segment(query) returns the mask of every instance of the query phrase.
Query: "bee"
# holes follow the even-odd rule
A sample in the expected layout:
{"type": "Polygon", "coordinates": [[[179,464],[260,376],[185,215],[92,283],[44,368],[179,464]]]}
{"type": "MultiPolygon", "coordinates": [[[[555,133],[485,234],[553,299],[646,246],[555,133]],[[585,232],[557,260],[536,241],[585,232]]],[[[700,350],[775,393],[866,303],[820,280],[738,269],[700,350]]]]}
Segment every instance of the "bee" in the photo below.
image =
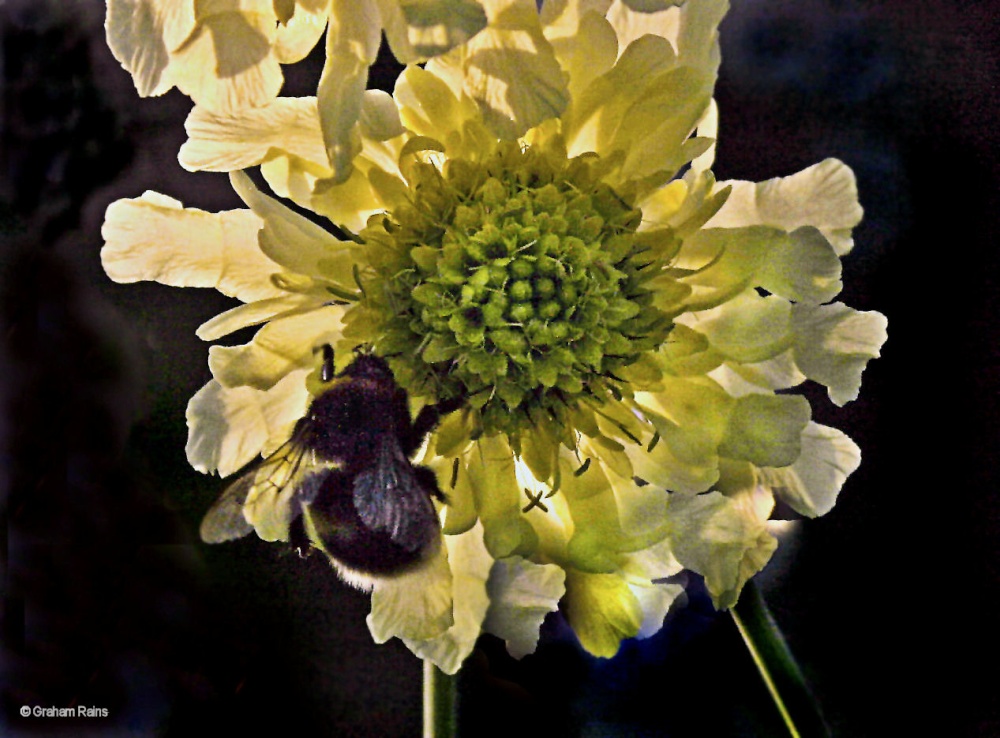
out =
{"type": "Polygon", "coordinates": [[[461,407],[458,399],[425,406],[411,422],[407,391],[398,385],[386,361],[377,355],[361,352],[340,374],[335,374],[333,348],[325,344],[319,379],[327,386],[313,400],[305,416],[296,423],[288,442],[230,484],[206,514],[200,528],[201,540],[212,544],[241,538],[253,530],[266,540],[289,540],[303,556],[315,548],[327,556],[345,581],[368,589],[376,579],[409,572],[435,553],[441,542],[440,523],[433,501],[447,502],[432,470],[409,461],[444,415],[461,407]]]}

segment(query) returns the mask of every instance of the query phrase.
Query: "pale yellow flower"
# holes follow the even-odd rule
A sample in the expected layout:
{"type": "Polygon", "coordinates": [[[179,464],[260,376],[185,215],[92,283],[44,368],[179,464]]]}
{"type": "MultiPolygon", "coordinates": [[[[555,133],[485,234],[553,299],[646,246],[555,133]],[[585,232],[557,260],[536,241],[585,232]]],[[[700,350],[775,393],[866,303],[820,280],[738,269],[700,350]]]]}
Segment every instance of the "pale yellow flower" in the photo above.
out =
{"type": "Polygon", "coordinates": [[[316,98],[280,99],[235,118],[193,111],[181,159],[189,168],[227,170],[248,209],[209,215],[154,194],[112,204],[105,225],[104,266],[112,278],[215,287],[245,303],[203,324],[198,335],[210,341],[247,326],[262,325],[250,344],[209,350],[213,380],[190,402],[188,457],[197,469],[227,475],[280,445],[310,402],[316,347],[330,343],[345,363],[354,347],[367,346],[386,358],[415,406],[457,397],[465,402],[431,433],[418,461],[434,470],[449,503],[442,510],[445,546],[420,570],[374,583],[369,625],[377,642],[397,635],[414,651],[452,673],[483,632],[495,633],[519,656],[533,651],[543,616],[560,606],[586,649],[610,657],[624,638],[655,634],[681,587],[664,581],[686,567],[702,574],[718,608],[732,607],[746,581],[763,567],[778,544],[766,526],[777,496],[806,517],[827,513],[861,454],[843,432],[815,423],[807,399],[784,391],[810,379],[825,385],[837,405],[857,398],[862,371],[886,339],[884,317],[832,302],[841,289],[840,259],[852,248],[851,230],[862,218],[853,175],[845,164],[830,159],[789,177],[762,182],[716,182],[711,172],[718,119],[712,96],[719,60],[717,28],[727,6],[722,0],[638,3],[560,0],[537,10],[531,0],[484,1],[490,26],[463,46],[402,73],[391,96],[366,92],[360,112],[360,150],[348,179],[335,184],[316,98]],[[258,165],[273,193],[330,220],[346,237],[340,238],[256,188],[240,169],[258,165]]]}

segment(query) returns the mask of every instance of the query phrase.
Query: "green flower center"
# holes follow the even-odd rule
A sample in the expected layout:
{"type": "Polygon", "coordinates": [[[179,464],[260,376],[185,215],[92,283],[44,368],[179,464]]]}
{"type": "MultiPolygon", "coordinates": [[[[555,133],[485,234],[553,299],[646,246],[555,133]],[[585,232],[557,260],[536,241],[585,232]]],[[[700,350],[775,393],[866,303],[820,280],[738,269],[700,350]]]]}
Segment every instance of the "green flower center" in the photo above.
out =
{"type": "Polygon", "coordinates": [[[484,432],[518,432],[540,410],[558,419],[583,396],[599,399],[619,392],[616,371],[663,343],[672,322],[651,305],[652,295],[643,287],[644,251],[634,237],[642,216],[598,178],[596,156],[571,159],[508,141],[482,161],[449,159],[441,170],[429,163],[417,163],[408,174],[410,203],[368,226],[362,234],[376,272],[364,289],[364,305],[376,314],[380,327],[376,350],[389,358],[398,381],[413,391],[443,398],[461,396],[481,411],[484,432]]]}

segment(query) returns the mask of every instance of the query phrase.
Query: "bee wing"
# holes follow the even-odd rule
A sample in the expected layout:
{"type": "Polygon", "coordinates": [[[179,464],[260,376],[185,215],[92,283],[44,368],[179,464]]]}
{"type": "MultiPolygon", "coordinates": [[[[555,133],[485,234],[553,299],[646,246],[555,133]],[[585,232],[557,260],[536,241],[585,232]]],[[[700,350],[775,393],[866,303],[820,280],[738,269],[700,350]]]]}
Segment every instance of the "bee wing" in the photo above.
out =
{"type": "Polygon", "coordinates": [[[387,531],[394,542],[414,553],[426,545],[439,530],[439,521],[430,497],[431,493],[403,452],[398,439],[387,436],[381,440],[373,465],[356,475],[353,485],[353,498],[355,507],[364,525],[372,530],[387,531]]]}
{"type": "Polygon", "coordinates": [[[228,486],[206,514],[200,526],[200,538],[207,543],[219,543],[240,538],[248,534],[253,528],[246,520],[243,514],[243,505],[256,477],[257,468],[242,475],[228,486]]]}
{"type": "Polygon", "coordinates": [[[315,493],[316,484],[302,484],[311,475],[317,464],[311,453],[294,434],[291,439],[258,465],[242,475],[227,487],[205,516],[200,527],[200,536],[206,543],[219,543],[242,537],[255,529],[262,540],[287,540],[290,523],[301,514],[301,503],[315,493]]]}

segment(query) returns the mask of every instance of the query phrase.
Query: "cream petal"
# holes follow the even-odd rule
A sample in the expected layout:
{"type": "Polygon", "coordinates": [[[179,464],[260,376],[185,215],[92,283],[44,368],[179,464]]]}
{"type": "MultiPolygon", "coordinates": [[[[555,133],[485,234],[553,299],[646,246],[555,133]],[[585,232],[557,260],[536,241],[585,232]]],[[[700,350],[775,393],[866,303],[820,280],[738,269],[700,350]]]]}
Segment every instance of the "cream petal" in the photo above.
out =
{"type": "Polygon", "coordinates": [[[760,466],[788,466],[799,458],[801,450],[801,433],[809,421],[811,410],[807,400],[800,396],[759,394],[753,393],[736,398],[724,436],[718,447],[718,453],[729,458],[749,461],[760,466]]]}
{"type": "Polygon", "coordinates": [[[190,399],[187,408],[188,439],[185,449],[189,463],[197,470],[204,473],[218,472],[222,476],[228,476],[244,466],[260,454],[274,449],[287,439],[295,422],[305,414],[309,401],[305,380],[308,369],[291,373],[266,392],[247,387],[227,388],[214,380],[209,382],[190,399]]]}
{"type": "Polygon", "coordinates": [[[283,64],[295,63],[304,59],[317,43],[327,24],[329,12],[329,0],[300,0],[293,5],[294,11],[289,19],[280,23],[277,27],[273,53],[278,61],[283,64]]]}
{"type": "Polygon", "coordinates": [[[576,99],[593,79],[607,72],[617,59],[618,43],[614,29],[604,17],[611,0],[551,0],[543,4],[540,16],[544,35],[551,45],[560,65],[569,75],[569,90],[571,100],[576,99]]]}
{"type": "Polygon", "coordinates": [[[847,435],[834,428],[810,422],[803,431],[801,440],[802,452],[797,461],[787,468],[763,468],[759,470],[762,483],[772,488],[776,494],[800,514],[810,517],[817,517],[825,514],[831,510],[847,477],[859,467],[861,460],[861,450],[847,435]]]}
{"type": "Polygon", "coordinates": [[[248,209],[211,213],[183,206],[177,201],[155,193],[145,193],[141,198],[119,200],[109,205],[101,233],[106,243],[101,252],[102,266],[113,281],[128,283],[149,280],[180,287],[212,287],[227,295],[248,302],[285,294],[273,285],[270,277],[282,270],[262,253],[257,244],[262,221],[248,209]]]}
{"type": "Polygon", "coordinates": [[[315,98],[286,98],[282,97],[260,107],[229,114],[218,113],[199,106],[194,106],[185,123],[188,138],[179,151],[179,161],[183,167],[191,171],[235,171],[258,165],[279,152],[299,158],[314,165],[320,173],[328,172],[328,160],[319,124],[319,117],[315,98]]]}
{"type": "Polygon", "coordinates": [[[788,348],[791,340],[790,329],[791,303],[777,295],[761,296],[754,290],[747,290],[719,306],[708,310],[679,316],[677,322],[687,326],[706,336],[713,347],[731,360],[743,363],[756,363],[772,358],[788,348]]]}
{"type": "Polygon", "coordinates": [[[196,335],[204,341],[214,341],[241,329],[257,325],[276,318],[313,311],[324,303],[312,295],[282,293],[279,297],[259,300],[238,306],[213,317],[197,328],[196,335]]]}
{"type": "Polygon", "coordinates": [[[401,63],[412,64],[446,52],[458,45],[464,43],[485,27],[488,19],[482,5],[474,0],[380,0],[379,5],[385,27],[386,38],[394,55],[401,63]]]}
{"type": "Polygon", "coordinates": [[[283,83],[283,76],[278,62],[271,54],[275,24],[274,14],[224,10],[199,17],[198,29],[172,54],[170,71],[174,84],[197,104],[220,113],[227,113],[266,104],[276,97],[283,83]]]}
{"type": "Polygon", "coordinates": [[[838,159],[827,159],[791,176],[773,179],[758,183],[743,181],[726,181],[718,186],[732,186],[732,191],[726,203],[709,223],[707,227],[731,228],[757,224],[775,226],[791,232],[806,225],[816,227],[833,246],[837,254],[841,256],[849,252],[853,246],[851,231],[862,219],[863,211],[859,203],[855,177],[851,169],[838,159]]]}
{"type": "Polygon", "coordinates": [[[490,603],[487,584],[493,562],[484,545],[482,527],[478,525],[460,536],[445,536],[452,573],[452,599],[453,624],[443,633],[430,639],[417,639],[402,637],[403,642],[417,656],[431,661],[446,674],[455,674],[473,649],[480,634],[490,603]]]}
{"type": "Polygon", "coordinates": [[[317,224],[292,210],[277,200],[261,192],[243,172],[231,174],[233,187],[247,205],[260,217],[264,224],[259,237],[261,251],[274,261],[295,274],[331,283],[342,292],[354,292],[358,289],[353,276],[358,261],[353,242],[341,241],[317,224]]]}
{"type": "Polygon", "coordinates": [[[565,573],[561,567],[553,564],[538,564],[520,557],[512,557],[496,561],[490,573],[488,588],[490,604],[482,629],[504,640],[509,654],[518,660],[535,651],[539,637],[539,628],[548,613],[557,611],[560,600],[565,592],[565,573]]]}
{"type": "Polygon", "coordinates": [[[425,641],[439,637],[455,624],[453,613],[453,575],[449,563],[449,553],[446,545],[441,545],[433,556],[418,569],[393,577],[378,578],[373,582],[371,611],[366,619],[371,634],[376,643],[384,643],[395,636],[404,640],[425,641]]]}
{"type": "Polygon", "coordinates": [[[794,349],[796,362],[805,376],[827,386],[830,399],[840,407],[858,397],[862,373],[869,360],[880,356],[880,348],[887,339],[887,320],[881,313],[856,311],[839,302],[828,305],[795,305],[792,314],[792,326],[795,337],[794,349]]]}
{"type": "Polygon", "coordinates": [[[309,312],[271,320],[258,331],[251,342],[240,346],[212,346],[209,351],[209,366],[213,376],[225,387],[249,386],[259,390],[268,390],[292,371],[315,366],[315,351],[324,344],[335,345],[341,337],[343,308],[339,306],[326,306],[309,312]]]}
{"type": "Polygon", "coordinates": [[[375,61],[381,39],[382,20],[375,0],[332,0],[326,43],[326,60],[322,71],[317,94],[321,128],[324,142],[334,173],[334,182],[342,182],[350,175],[353,159],[361,150],[360,136],[357,127],[368,77],[368,68],[375,61]]]}
{"type": "Polygon", "coordinates": [[[687,568],[702,574],[717,609],[727,609],[735,604],[746,581],[763,568],[777,546],[777,541],[768,531],[766,523],[773,505],[773,499],[767,489],[756,487],[731,496],[715,492],[694,496],[676,494],[671,497],[669,511],[674,527],[672,549],[678,560],[687,568]]]}
{"type": "Polygon", "coordinates": [[[427,69],[450,82],[455,93],[461,92],[475,100],[488,127],[500,138],[513,139],[547,119],[559,116],[570,101],[565,78],[550,44],[544,37],[534,0],[489,0],[484,3],[490,21],[488,26],[465,44],[427,63],[427,69]]]}
{"type": "Polygon", "coordinates": [[[138,93],[143,97],[161,95],[175,85],[169,70],[171,62],[170,53],[195,30],[194,0],[179,2],[175,0],[108,0],[105,24],[107,43],[114,56],[131,75],[138,93]]]}

